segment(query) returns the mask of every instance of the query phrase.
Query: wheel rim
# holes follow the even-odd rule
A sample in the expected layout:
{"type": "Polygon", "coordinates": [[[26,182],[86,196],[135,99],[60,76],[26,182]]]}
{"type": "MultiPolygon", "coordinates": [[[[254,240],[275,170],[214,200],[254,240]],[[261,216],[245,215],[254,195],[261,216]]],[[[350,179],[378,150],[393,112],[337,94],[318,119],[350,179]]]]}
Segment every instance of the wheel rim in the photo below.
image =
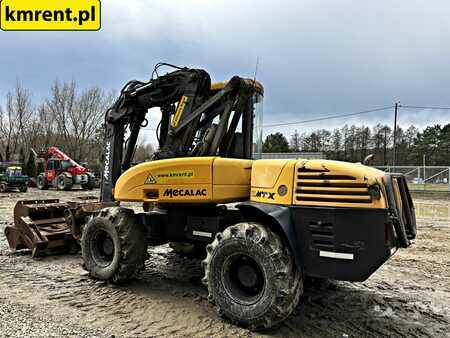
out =
{"type": "Polygon", "coordinates": [[[98,230],[94,235],[90,245],[92,254],[92,257],[96,264],[102,267],[107,267],[112,263],[114,256],[115,250],[115,246],[114,242],[112,238],[108,232],[103,230],[98,230]]]}
{"type": "Polygon", "coordinates": [[[222,274],[222,280],[226,293],[235,301],[244,305],[250,305],[256,303],[263,295],[265,288],[265,274],[259,263],[252,257],[243,253],[239,253],[228,257],[224,264],[222,274]]]}
{"type": "Polygon", "coordinates": [[[64,188],[65,186],[65,182],[63,177],[61,177],[59,181],[59,184],[61,188],[64,188]]]}

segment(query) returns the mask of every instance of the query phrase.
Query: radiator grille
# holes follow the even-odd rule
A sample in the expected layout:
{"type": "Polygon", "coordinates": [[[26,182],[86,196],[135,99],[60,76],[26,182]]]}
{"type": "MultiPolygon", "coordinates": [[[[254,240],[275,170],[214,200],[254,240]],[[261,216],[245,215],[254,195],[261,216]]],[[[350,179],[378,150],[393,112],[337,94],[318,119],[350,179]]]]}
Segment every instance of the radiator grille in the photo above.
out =
{"type": "Polygon", "coordinates": [[[334,234],[333,223],[327,222],[313,221],[315,222],[309,222],[309,229],[311,234],[312,242],[314,246],[320,249],[325,250],[334,251],[334,234]]]}
{"type": "Polygon", "coordinates": [[[349,175],[343,175],[330,173],[322,170],[314,171],[310,170],[306,171],[299,169],[297,175],[295,197],[297,204],[307,204],[321,203],[348,204],[348,203],[361,205],[373,203],[368,187],[367,183],[349,175]]]}

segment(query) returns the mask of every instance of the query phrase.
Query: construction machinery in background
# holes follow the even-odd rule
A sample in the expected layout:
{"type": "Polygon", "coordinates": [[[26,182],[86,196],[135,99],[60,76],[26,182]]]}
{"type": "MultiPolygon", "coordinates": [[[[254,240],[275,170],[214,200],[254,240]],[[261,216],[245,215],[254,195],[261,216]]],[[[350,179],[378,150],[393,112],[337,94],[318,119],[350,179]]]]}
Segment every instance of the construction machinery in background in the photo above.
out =
{"type": "Polygon", "coordinates": [[[21,192],[26,192],[28,188],[28,183],[30,180],[29,176],[23,174],[21,165],[14,164],[2,163],[0,166],[0,192],[5,192],[12,191],[17,189],[21,192]]]}
{"type": "MultiPolygon", "coordinates": [[[[117,101],[107,112],[105,120],[105,149],[100,202],[62,206],[64,219],[74,238],[79,239],[85,267],[93,278],[121,284],[132,278],[144,267],[148,246],[170,243],[186,243],[205,248],[205,258],[202,262],[205,274],[202,281],[208,289],[208,299],[215,304],[221,314],[233,323],[255,330],[269,328],[285,319],[296,306],[303,291],[303,282],[307,276],[352,281],[364,281],[400,247],[407,248],[416,235],[414,207],[403,175],[390,174],[359,164],[322,160],[283,159],[273,160],[252,160],[252,153],[261,146],[263,86],[255,81],[235,76],[229,81],[211,84],[208,73],[197,69],[179,68],[172,72],[152,79],[148,82],[131,81],[123,88],[117,101]],[[157,130],[159,146],[153,161],[130,167],[139,132],[146,123],[147,109],[159,107],[162,114],[157,130]],[[106,205],[123,201],[141,202],[145,209],[140,213],[118,205],[106,205]]],[[[38,229],[51,219],[53,210],[60,205],[44,202],[35,202],[33,212],[23,216],[28,224],[21,229],[18,221],[9,231],[23,232],[27,229],[38,229]]]]}
{"type": "Polygon", "coordinates": [[[42,163],[44,171],[37,176],[36,180],[36,184],[39,189],[45,190],[51,187],[55,187],[59,190],[72,190],[74,185],[79,185],[86,190],[90,190],[94,188],[95,182],[95,176],[89,172],[88,169],[80,165],[59,149],[56,147],[50,147],[37,153],[38,162],[42,163]]]}

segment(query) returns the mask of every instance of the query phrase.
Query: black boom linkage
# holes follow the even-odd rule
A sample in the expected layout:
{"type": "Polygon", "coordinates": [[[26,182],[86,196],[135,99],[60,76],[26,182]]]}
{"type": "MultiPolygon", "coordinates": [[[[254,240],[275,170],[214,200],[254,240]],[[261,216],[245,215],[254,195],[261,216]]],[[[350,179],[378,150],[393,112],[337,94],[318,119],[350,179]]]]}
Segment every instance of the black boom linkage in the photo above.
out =
{"type": "Polygon", "coordinates": [[[153,79],[148,82],[130,81],[122,90],[118,99],[106,113],[105,120],[105,147],[101,191],[101,202],[113,201],[113,188],[120,175],[131,166],[132,161],[140,129],[146,126],[146,115],[149,108],[160,107],[162,115],[157,131],[159,149],[154,155],[154,160],[169,158],[219,155],[225,157],[233,157],[250,159],[252,155],[253,111],[253,96],[255,89],[251,81],[235,76],[221,89],[212,90],[210,76],[206,71],[199,69],[177,68],[177,70],[153,79]],[[236,131],[238,124],[242,118],[242,133],[236,131]],[[124,140],[128,130],[128,140],[124,140]],[[220,120],[214,123],[216,117],[220,120]]]}

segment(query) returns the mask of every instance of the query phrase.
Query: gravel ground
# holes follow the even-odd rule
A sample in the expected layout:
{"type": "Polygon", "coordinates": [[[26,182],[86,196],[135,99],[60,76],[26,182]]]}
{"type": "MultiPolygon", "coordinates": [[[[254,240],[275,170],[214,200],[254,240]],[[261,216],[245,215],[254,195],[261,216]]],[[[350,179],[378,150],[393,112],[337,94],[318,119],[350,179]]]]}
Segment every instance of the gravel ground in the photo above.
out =
{"type": "Polygon", "coordinates": [[[450,315],[450,201],[416,198],[419,232],[418,237],[413,246],[406,250],[400,250],[364,283],[331,282],[308,287],[294,313],[282,324],[269,331],[257,334],[234,326],[219,318],[206,298],[207,293],[201,282],[202,272],[199,260],[185,258],[174,254],[168,246],[150,248],[145,270],[140,274],[138,279],[126,286],[119,287],[90,279],[81,267],[81,258],[77,255],[56,256],[32,259],[27,252],[10,254],[3,233],[4,226],[11,223],[13,206],[17,200],[39,198],[59,198],[63,200],[73,200],[78,196],[88,194],[82,191],[66,192],[48,191],[44,192],[31,189],[28,194],[14,193],[0,195],[0,319],[0,336],[22,337],[27,336],[71,336],[75,337],[144,336],[249,337],[263,336],[272,337],[369,337],[376,336],[449,337],[450,315]]]}
{"type": "Polygon", "coordinates": [[[59,337],[63,336],[74,337],[96,337],[100,336],[100,331],[78,326],[71,323],[66,323],[66,320],[55,315],[48,315],[45,311],[41,312],[41,308],[28,304],[9,303],[7,299],[0,299],[0,332],[2,337],[59,337]]]}

